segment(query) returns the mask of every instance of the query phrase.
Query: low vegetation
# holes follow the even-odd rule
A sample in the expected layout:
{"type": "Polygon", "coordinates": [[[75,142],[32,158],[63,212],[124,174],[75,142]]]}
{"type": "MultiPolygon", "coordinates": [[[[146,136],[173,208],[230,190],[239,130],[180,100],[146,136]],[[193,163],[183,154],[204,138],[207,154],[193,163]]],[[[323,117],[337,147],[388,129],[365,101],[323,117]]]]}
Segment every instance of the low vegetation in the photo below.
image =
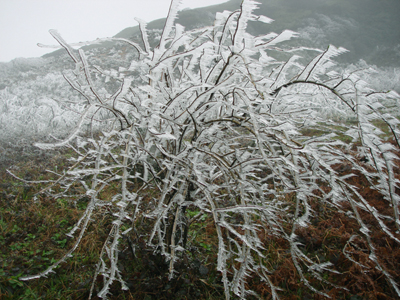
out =
{"type": "Polygon", "coordinates": [[[399,103],[395,92],[374,92],[358,75],[358,70],[351,71],[335,68],[333,58],[347,51],[331,45],[325,50],[306,48],[284,48],[283,43],[297,35],[290,30],[254,37],[245,31],[250,21],[273,22],[269,18],[252,14],[258,4],[251,0],[244,0],[237,11],[218,13],[213,26],[188,31],[174,22],[177,16],[179,1],[173,1],[157,47],[150,47],[145,22],[139,20],[143,40],[140,44],[125,40],[138,53],[128,69],[105,70],[89,61],[83,49],[75,50],[54,30],[50,33],[68,53],[76,66],[75,71],[64,75],[67,82],[81,95],[79,120],[66,138],[36,144],[43,155],[35,157],[29,164],[17,163],[2,174],[4,185],[1,228],[4,237],[1,241],[3,282],[1,289],[4,297],[36,298],[187,299],[255,298],[276,299],[394,299],[400,295],[398,284],[400,229],[399,208],[399,120],[384,103],[399,103]]]}
{"type": "MultiPolygon", "coordinates": [[[[111,227],[111,211],[100,211],[94,216],[92,224],[73,256],[46,278],[29,281],[20,281],[19,276],[37,273],[50,266],[66,253],[74,241],[66,235],[85,211],[88,199],[83,199],[74,204],[61,198],[56,200],[42,195],[33,200],[35,195],[43,186],[36,184],[25,184],[8,174],[3,167],[1,171],[0,233],[0,279],[0,299],[84,299],[88,298],[102,243],[106,240],[111,227]]],[[[111,299],[222,299],[224,293],[220,275],[216,270],[218,242],[212,218],[198,210],[187,210],[188,217],[196,217],[190,225],[191,231],[188,241],[188,250],[177,268],[182,275],[172,281],[168,280],[167,266],[161,257],[146,249],[145,241],[142,237],[149,228],[147,224],[135,227],[140,231],[122,240],[118,260],[130,291],[121,291],[118,285],[111,286],[111,299]]],[[[297,232],[303,253],[322,262],[333,262],[332,268],[340,273],[330,273],[323,278],[342,287],[338,288],[315,282],[317,286],[334,299],[398,299],[396,294],[382,275],[369,261],[368,246],[359,238],[348,239],[360,229],[357,222],[346,213],[347,206],[340,212],[319,201],[313,201],[311,205],[316,214],[311,220],[310,226],[297,232]],[[368,273],[360,264],[368,268],[368,273]]],[[[282,290],[281,299],[325,299],[312,292],[301,282],[290,256],[290,247],[286,240],[264,232],[259,232],[267,254],[266,266],[274,271],[271,279],[276,286],[282,290]]],[[[18,156],[13,171],[22,178],[48,179],[52,175],[46,170],[52,170],[61,165],[67,165],[70,152],[48,154],[45,158],[18,156]]],[[[400,250],[394,241],[387,238],[379,229],[379,225],[369,218],[370,226],[379,258],[394,278],[400,278],[400,250]]],[[[360,175],[351,179],[371,205],[383,212],[390,208],[380,194],[370,188],[367,180],[360,175]]],[[[257,278],[251,278],[248,283],[250,288],[254,290],[264,299],[270,299],[270,290],[257,278]]],[[[343,175],[352,172],[347,165],[337,165],[335,169],[343,175]]],[[[100,275],[96,282],[95,293],[103,281],[100,275]]],[[[307,278],[312,282],[317,280],[308,274],[307,278]]],[[[154,195],[148,195],[147,202],[154,195]]]]}

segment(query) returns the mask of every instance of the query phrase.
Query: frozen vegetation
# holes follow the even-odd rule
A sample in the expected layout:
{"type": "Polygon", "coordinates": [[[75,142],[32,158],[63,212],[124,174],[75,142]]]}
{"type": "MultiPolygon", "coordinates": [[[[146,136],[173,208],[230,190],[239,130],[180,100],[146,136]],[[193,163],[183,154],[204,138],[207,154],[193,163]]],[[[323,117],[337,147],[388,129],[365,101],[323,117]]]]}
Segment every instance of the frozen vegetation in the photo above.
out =
{"type": "Polygon", "coordinates": [[[399,141],[399,121],[397,117],[399,95],[394,91],[375,92],[366,81],[374,76],[368,65],[338,67],[333,60],[348,50],[331,45],[322,50],[312,47],[286,46],[286,42],[299,35],[291,30],[254,36],[247,32],[249,21],[271,23],[272,19],[254,14],[258,2],[244,0],[237,10],[217,13],[213,26],[187,30],[176,22],[179,1],[173,1],[162,32],[147,31],[145,21],[139,20],[142,41],[136,42],[119,39],[106,39],[123,44],[125,50],[115,51],[103,58],[101,52],[76,50],[66,43],[58,32],[50,31],[61,47],[66,50],[75,67],[61,75],[51,73],[35,78],[36,85],[20,87],[30,95],[6,89],[1,92],[1,122],[3,139],[28,133],[40,137],[51,133],[54,137],[34,144],[41,149],[69,148],[76,154],[71,159],[71,167],[60,172],[58,179],[51,182],[41,192],[50,196],[73,201],[85,197],[90,199],[85,212],[69,234],[76,241],[64,257],[39,274],[20,278],[25,281],[46,276],[74,253],[97,210],[107,207],[112,211],[112,228],[103,246],[95,275],[102,275],[104,280],[98,296],[106,299],[112,282],[118,281],[123,289],[128,289],[120,273],[118,262],[121,239],[137,231],[143,219],[151,225],[143,237],[145,246],[162,256],[168,266],[169,279],[173,280],[178,274],[175,267],[189,249],[190,224],[203,214],[211,216],[218,244],[217,268],[220,273],[226,299],[233,297],[245,298],[256,293],[247,288],[246,281],[253,276],[259,277],[268,288],[273,299],[279,299],[279,290],[270,279],[273,270],[267,266],[268,250],[261,234],[266,232],[287,241],[290,257],[303,283],[313,292],[328,296],[306,278],[309,274],[328,285],[337,286],[325,279],[324,274],[336,271],[330,261],[321,262],[303,252],[297,231],[307,229],[316,213],[310,203],[317,200],[333,210],[344,212],[358,224],[358,231],[351,234],[342,254],[352,260],[350,244],[356,240],[365,242],[371,263],[385,278],[396,294],[400,296],[399,284],[378,258],[366,215],[388,239],[400,244],[399,180],[396,176],[399,141]],[[360,173],[383,198],[389,209],[383,212],[373,206],[349,180],[355,174],[343,174],[338,171],[338,164],[360,173]],[[51,93],[51,98],[35,98],[36,88],[51,93]],[[112,185],[115,193],[109,198],[102,197],[102,192],[112,185]],[[157,41],[154,46],[148,40],[151,33],[157,41]],[[199,212],[194,216],[187,213],[188,209],[199,212]],[[383,132],[381,124],[389,131],[383,132]]]}

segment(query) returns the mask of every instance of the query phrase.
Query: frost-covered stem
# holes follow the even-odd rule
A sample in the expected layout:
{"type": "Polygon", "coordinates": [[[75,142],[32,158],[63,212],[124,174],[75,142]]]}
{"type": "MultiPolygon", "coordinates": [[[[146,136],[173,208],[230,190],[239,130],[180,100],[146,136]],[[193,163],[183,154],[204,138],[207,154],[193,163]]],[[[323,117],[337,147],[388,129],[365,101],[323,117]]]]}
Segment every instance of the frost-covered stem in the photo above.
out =
{"type": "Polygon", "coordinates": [[[238,58],[239,56],[241,60],[242,59],[244,67],[246,68],[247,74],[248,77],[254,88],[257,92],[259,96],[262,100],[265,100],[264,94],[262,92],[257,86],[256,82],[253,77],[254,77],[250,70],[249,69],[248,63],[245,56],[238,54],[238,58]]]}
{"type": "MultiPolygon", "coordinates": [[[[173,182],[169,182],[171,176],[173,172],[173,168],[170,168],[167,173],[166,178],[165,176],[164,186],[161,197],[158,201],[158,205],[157,209],[159,213],[158,214],[156,222],[154,223],[152,232],[148,240],[148,244],[150,244],[154,238],[155,235],[157,231],[161,221],[166,215],[174,204],[175,203],[174,199],[175,193],[169,200],[168,198],[167,203],[165,203],[168,193],[169,192],[171,187],[177,182],[178,178],[174,177],[172,181],[173,182]]],[[[177,161],[175,159],[172,163],[173,167],[177,161]]]]}
{"type": "MultiPolygon", "coordinates": [[[[358,115],[358,104],[356,104],[356,109],[353,108],[339,92],[335,89],[323,83],[319,82],[302,80],[294,80],[284,84],[280,86],[271,92],[270,95],[275,97],[276,98],[281,90],[285,88],[287,88],[294,85],[301,84],[313,85],[321,87],[328,90],[337,97],[353,111],[358,115]]],[[[270,112],[272,111],[270,108],[270,112]]],[[[355,98],[358,99],[358,97],[355,98]]]]}
{"type": "Polygon", "coordinates": [[[84,52],[82,49],[79,49],[79,54],[82,62],[84,74],[90,89],[100,103],[103,104],[104,102],[104,101],[101,96],[100,96],[96,90],[93,82],[90,76],[91,76],[88,63],[84,52]]]}
{"type": "Polygon", "coordinates": [[[103,245],[102,249],[99,256],[100,258],[96,266],[96,270],[94,274],[90,290],[89,297],[88,299],[90,300],[92,297],[93,292],[95,285],[96,280],[98,275],[99,275],[102,264],[103,263],[102,258],[106,249],[106,246],[112,237],[112,235],[111,234],[114,229],[113,226],[108,235],[106,240],[103,245]]]}
{"type": "Polygon", "coordinates": [[[388,179],[388,183],[387,183],[389,191],[389,195],[393,208],[395,220],[395,224],[398,231],[400,232],[400,222],[399,213],[400,197],[395,192],[395,183],[396,179],[394,175],[392,163],[387,156],[388,156],[383,150],[382,152],[382,156],[385,162],[387,171],[388,179]]]}
{"type": "Polygon", "coordinates": [[[171,2],[167,18],[166,17],[166,22],[164,26],[160,41],[158,46],[154,51],[153,61],[157,60],[161,57],[165,50],[165,46],[166,40],[168,36],[172,30],[173,25],[178,13],[178,10],[181,0],[171,0],[171,2]]]}
{"type": "MultiPolygon", "coordinates": [[[[246,243],[242,243],[241,248],[241,257],[239,258],[240,262],[240,266],[235,277],[232,282],[233,288],[234,293],[244,298],[245,293],[244,282],[248,265],[248,261],[251,255],[251,248],[246,245],[246,243]]],[[[247,240],[251,243],[250,230],[248,229],[250,224],[250,220],[248,214],[244,211],[245,230],[244,235],[247,240]]],[[[242,182],[239,183],[240,201],[241,205],[244,206],[247,204],[245,200],[245,195],[243,190],[243,186],[242,182]]],[[[244,174],[242,168],[240,165],[240,174],[244,174]]],[[[240,179],[245,180],[242,175],[240,179]]]]}
{"type": "Polygon", "coordinates": [[[63,174],[65,175],[60,176],[55,182],[39,191],[37,194],[40,194],[45,192],[53,187],[57,184],[61,182],[62,180],[68,176],[69,171],[71,171],[74,169],[79,165],[88,157],[89,153],[85,153],[87,154],[85,155],[81,158],[72,166],[63,174]]]}
{"type": "Polygon", "coordinates": [[[147,23],[144,21],[140,19],[135,17],[135,19],[139,24],[139,26],[141,33],[142,40],[145,48],[145,52],[149,54],[150,50],[151,50],[150,47],[148,39],[147,31],[146,29],[147,23]]]}
{"type": "Polygon", "coordinates": [[[172,233],[170,239],[171,240],[166,242],[170,242],[170,246],[171,250],[170,252],[171,254],[169,270],[169,279],[172,279],[174,270],[175,256],[175,246],[176,248],[175,242],[175,238],[178,220],[179,220],[180,208],[179,204],[178,206],[177,204],[176,211],[174,217],[174,221],[172,227],[172,233]]]}
{"type": "Polygon", "coordinates": [[[72,248],[59,260],[44,271],[36,275],[35,275],[20,277],[19,280],[25,281],[47,276],[49,274],[60,264],[66,260],[66,259],[71,257],[73,252],[74,252],[79,245],[88,226],[89,221],[94,209],[94,205],[89,205],[87,214],[83,225],[79,235],[76,242],[74,244],[72,248]]]}
{"type": "MultiPolygon", "coordinates": [[[[120,235],[120,224],[114,224],[112,229],[112,233],[110,233],[110,235],[114,235],[113,237],[113,241],[110,248],[108,249],[107,253],[109,257],[111,266],[110,269],[110,274],[108,274],[108,279],[105,283],[102,289],[98,294],[99,297],[102,298],[106,296],[110,287],[110,286],[113,282],[115,278],[116,272],[119,272],[117,264],[118,260],[118,249],[117,247],[119,242],[118,241],[121,236],[120,235]]],[[[124,286],[123,284],[123,288],[123,289],[127,289],[124,286]]]]}
{"type": "Polygon", "coordinates": [[[369,233],[370,231],[363,221],[360,215],[352,197],[347,194],[345,188],[341,182],[340,185],[347,199],[351,205],[353,211],[356,216],[356,219],[360,226],[361,227],[360,232],[366,237],[369,248],[371,253],[370,252],[369,259],[370,259],[375,263],[377,268],[384,274],[386,278],[391,284],[399,296],[400,296],[400,290],[397,283],[394,281],[392,277],[379,262],[375,250],[372,239],[369,233]]]}
{"type": "Polygon", "coordinates": [[[266,274],[262,261],[260,257],[258,257],[259,259],[259,267],[257,270],[261,269],[262,276],[260,273],[260,277],[264,279],[268,284],[271,290],[272,299],[274,300],[278,300],[280,299],[278,294],[277,291],[278,290],[271,281],[268,274],[266,274]]]}
{"type": "Polygon", "coordinates": [[[216,209],[217,208],[214,202],[212,197],[207,189],[207,187],[203,187],[202,190],[206,197],[207,201],[211,207],[211,211],[217,233],[218,239],[218,257],[217,270],[222,273],[222,280],[224,285],[225,299],[228,300],[230,299],[230,290],[229,285],[230,287],[229,281],[227,275],[226,263],[227,257],[223,235],[221,230],[220,223],[216,209]]]}

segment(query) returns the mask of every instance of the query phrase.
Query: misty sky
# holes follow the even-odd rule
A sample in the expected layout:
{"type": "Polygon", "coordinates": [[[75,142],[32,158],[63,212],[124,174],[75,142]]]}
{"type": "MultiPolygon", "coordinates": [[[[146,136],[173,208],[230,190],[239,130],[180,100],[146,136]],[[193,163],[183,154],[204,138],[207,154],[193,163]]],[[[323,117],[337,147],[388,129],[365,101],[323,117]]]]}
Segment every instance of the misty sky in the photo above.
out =
{"type": "MultiPolygon", "coordinates": [[[[17,57],[36,57],[55,50],[39,48],[36,43],[51,45],[58,44],[47,31],[56,28],[66,41],[71,43],[75,42],[93,40],[97,38],[113,36],[124,28],[138,25],[134,18],[138,17],[149,22],[166,16],[169,8],[170,0],[0,0],[0,62],[5,62],[17,57]]],[[[183,9],[188,7],[193,8],[212,5],[229,1],[227,0],[182,0],[180,8],[183,9]]]]}

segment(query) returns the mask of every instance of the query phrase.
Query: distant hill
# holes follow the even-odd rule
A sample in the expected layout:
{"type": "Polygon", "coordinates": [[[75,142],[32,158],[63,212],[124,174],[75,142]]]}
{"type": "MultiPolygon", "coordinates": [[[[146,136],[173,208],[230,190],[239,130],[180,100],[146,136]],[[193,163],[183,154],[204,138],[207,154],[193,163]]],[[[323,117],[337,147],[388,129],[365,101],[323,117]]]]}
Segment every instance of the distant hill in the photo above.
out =
{"type": "MultiPolygon", "coordinates": [[[[349,1],[333,0],[261,0],[260,9],[255,13],[267,16],[275,20],[272,24],[265,25],[258,23],[250,24],[249,31],[254,34],[260,34],[271,31],[278,32],[288,29],[302,33],[297,44],[326,48],[330,44],[343,47],[351,51],[342,58],[342,62],[355,62],[363,58],[367,63],[379,66],[400,66],[400,0],[353,0],[349,1]]],[[[189,10],[182,11],[177,22],[189,29],[200,27],[212,24],[216,12],[226,10],[233,11],[239,7],[241,0],[232,0],[222,4],[189,10]]],[[[122,30],[115,37],[131,38],[135,39],[139,33],[138,25],[122,30]]],[[[148,23],[148,29],[162,29],[165,19],[160,19],[148,23]]]]}
{"type": "MultiPolygon", "coordinates": [[[[341,62],[353,63],[361,59],[365,60],[368,64],[373,64],[381,67],[392,66],[400,67],[400,0],[353,0],[349,1],[333,0],[259,0],[261,8],[255,13],[267,16],[275,20],[272,24],[267,25],[255,23],[249,25],[249,31],[254,34],[260,34],[271,31],[278,32],[288,29],[301,33],[298,44],[324,48],[331,44],[343,47],[351,51],[341,58],[341,62]]],[[[177,21],[187,29],[192,29],[213,24],[215,14],[225,10],[234,11],[240,6],[241,0],[231,0],[225,3],[201,8],[182,10],[177,21]]],[[[139,32],[139,26],[133,26],[122,30],[114,36],[118,37],[138,40],[139,32]]],[[[165,19],[158,19],[148,23],[148,30],[162,29],[165,19]]],[[[63,54],[65,50],[59,50],[42,56],[45,58],[63,54]]],[[[104,47],[113,47],[112,43],[104,43],[104,47]]],[[[90,49],[97,46],[89,46],[84,49],[90,49]]]]}

